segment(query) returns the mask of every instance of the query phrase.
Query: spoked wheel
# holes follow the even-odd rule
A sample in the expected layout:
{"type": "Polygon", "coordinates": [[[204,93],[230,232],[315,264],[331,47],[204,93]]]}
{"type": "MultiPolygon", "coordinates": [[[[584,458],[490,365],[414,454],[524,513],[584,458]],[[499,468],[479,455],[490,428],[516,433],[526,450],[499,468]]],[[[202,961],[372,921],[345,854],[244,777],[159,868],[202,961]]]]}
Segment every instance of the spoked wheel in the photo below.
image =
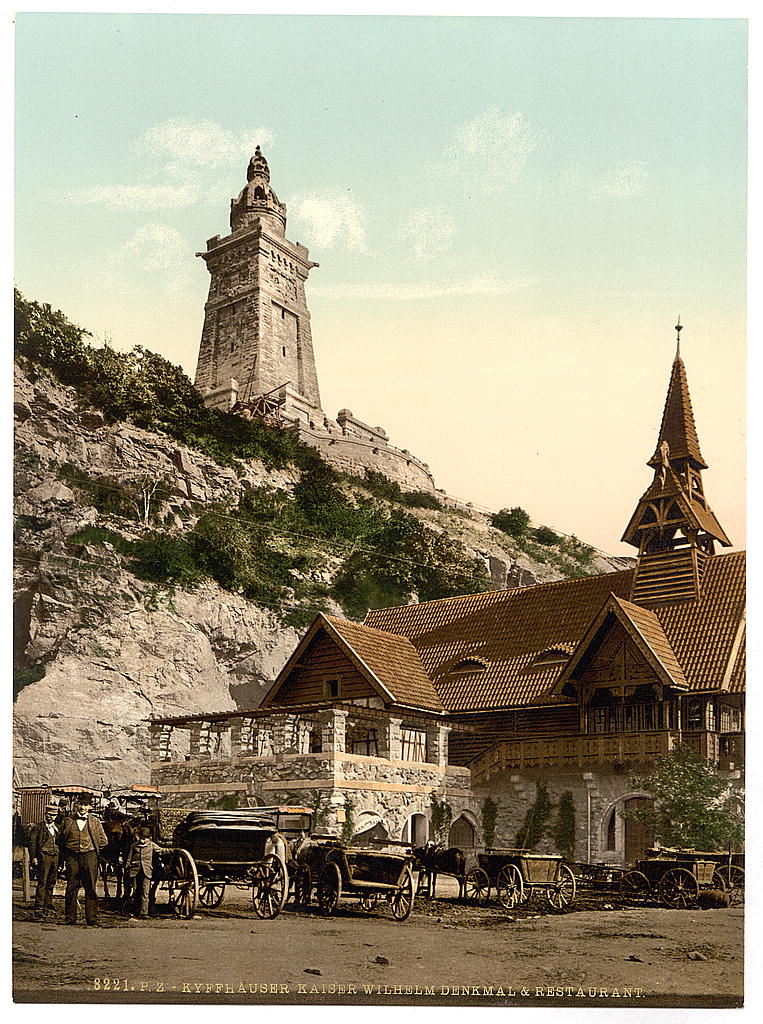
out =
{"type": "Polygon", "coordinates": [[[219,906],[223,899],[226,887],[224,883],[216,883],[218,882],[206,883],[202,882],[199,893],[199,902],[201,906],[207,909],[213,909],[219,906]]]}
{"type": "Polygon", "coordinates": [[[335,863],[331,862],[325,865],[319,879],[317,890],[317,901],[320,912],[327,916],[333,914],[337,907],[341,894],[341,875],[338,867],[335,863]]]}
{"type": "Polygon", "coordinates": [[[689,870],[682,868],[674,868],[667,871],[661,880],[658,889],[658,898],[672,908],[683,909],[696,905],[700,888],[695,877],[689,870]]]}
{"type": "Polygon", "coordinates": [[[500,870],[496,882],[496,889],[498,900],[505,909],[510,909],[525,900],[524,886],[521,874],[516,866],[512,864],[506,864],[500,870]]]}
{"type": "Polygon", "coordinates": [[[176,848],[173,852],[167,871],[167,883],[170,905],[175,915],[185,919],[191,918],[195,911],[199,895],[199,885],[198,874],[192,855],[182,848],[176,848]]]}
{"type": "Polygon", "coordinates": [[[634,902],[642,902],[650,895],[651,889],[650,883],[647,877],[641,872],[637,870],[632,870],[623,875],[619,882],[618,890],[621,897],[634,902]]]}
{"type": "Polygon", "coordinates": [[[729,897],[730,906],[744,906],[745,874],[744,868],[734,865],[724,865],[716,870],[713,875],[713,884],[724,889],[729,897]]]}
{"type": "Polygon", "coordinates": [[[307,906],[310,904],[312,889],[312,876],[310,868],[307,864],[299,864],[297,867],[294,882],[294,898],[296,903],[302,906],[307,906]]]}
{"type": "Polygon", "coordinates": [[[391,895],[390,900],[391,912],[394,919],[398,921],[403,921],[407,919],[411,913],[414,901],[414,892],[412,874],[407,866],[404,871],[402,880],[396,889],[391,895]]]}
{"type": "Polygon", "coordinates": [[[481,868],[476,868],[467,875],[465,882],[465,891],[466,899],[476,903],[480,906],[484,905],[487,901],[489,897],[490,887],[489,875],[481,868]]]}
{"type": "Polygon", "coordinates": [[[288,880],[283,862],[276,855],[268,855],[261,861],[255,864],[252,870],[252,897],[253,907],[258,917],[265,919],[271,919],[278,915],[283,908],[288,892],[288,880]]]}
{"type": "Polygon", "coordinates": [[[559,873],[555,886],[546,890],[546,897],[549,904],[557,911],[563,911],[574,901],[576,890],[576,882],[574,874],[566,864],[560,864],[559,873]]]}

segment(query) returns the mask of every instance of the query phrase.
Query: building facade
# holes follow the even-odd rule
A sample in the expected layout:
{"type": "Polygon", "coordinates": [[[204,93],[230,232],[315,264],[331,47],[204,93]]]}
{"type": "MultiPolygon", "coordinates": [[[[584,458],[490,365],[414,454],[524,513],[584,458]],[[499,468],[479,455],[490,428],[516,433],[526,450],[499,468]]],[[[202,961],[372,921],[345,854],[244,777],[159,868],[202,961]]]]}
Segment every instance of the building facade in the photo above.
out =
{"type": "MultiPolygon", "coordinates": [[[[683,360],[676,352],[655,455],[648,461],[655,478],[639,501],[623,538],[638,548],[637,567],[615,573],[371,611],[362,625],[319,614],[256,711],[152,721],[153,751],[152,780],[168,802],[191,807],[230,792],[249,805],[311,798],[326,811],[328,826],[338,828],[349,812],[358,831],[418,842],[430,836],[433,793],[452,808],[451,843],[471,851],[485,843],[486,811],[493,806],[495,846],[512,846],[542,791],[556,810],[564,803],[577,861],[631,864],[651,841],[645,824],[631,814],[649,799],[637,780],[654,758],[682,745],[691,747],[741,789],[744,764],[745,621],[745,553],[716,553],[715,546],[731,546],[705,498],[701,458],[683,360]]],[[[552,850],[557,844],[552,821],[537,849],[552,850]]]]}

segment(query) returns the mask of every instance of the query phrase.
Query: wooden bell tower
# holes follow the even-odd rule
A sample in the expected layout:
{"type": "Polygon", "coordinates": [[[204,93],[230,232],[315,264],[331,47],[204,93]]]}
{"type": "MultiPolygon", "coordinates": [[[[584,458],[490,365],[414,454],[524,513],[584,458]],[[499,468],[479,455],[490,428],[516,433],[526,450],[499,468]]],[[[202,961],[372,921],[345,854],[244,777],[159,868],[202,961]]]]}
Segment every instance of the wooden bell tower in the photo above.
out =
{"type": "Polygon", "coordinates": [[[677,344],[656,450],[647,465],[654,468],[654,481],[641,498],[621,540],[637,547],[639,551],[631,598],[637,604],[658,604],[699,598],[706,561],[714,554],[716,540],[725,547],[731,544],[706,500],[701,473],[707,466],[701,454],[691,403],[685,367],[680,354],[680,317],[676,326],[677,344]]]}

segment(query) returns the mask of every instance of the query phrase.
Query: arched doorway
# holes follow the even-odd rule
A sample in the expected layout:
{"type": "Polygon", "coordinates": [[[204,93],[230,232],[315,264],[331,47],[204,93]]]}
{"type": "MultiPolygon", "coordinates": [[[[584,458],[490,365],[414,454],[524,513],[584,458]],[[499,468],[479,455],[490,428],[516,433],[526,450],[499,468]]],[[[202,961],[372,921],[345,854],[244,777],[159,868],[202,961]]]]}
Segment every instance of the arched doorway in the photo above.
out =
{"type": "Polygon", "coordinates": [[[451,825],[448,836],[448,845],[452,847],[457,847],[466,850],[472,849],[476,844],[476,831],[474,825],[462,814],[451,825]]]}
{"type": "Polygon", "coordinates": [[[423,813],[415,813],[409,817],[403,829],[401,840],[415,846],[421,846],[425,845],[429,837],[429,823],[426,817],[423,813]]]}
{"type": "Polygon", "coordinates": [[[638,860],[643,858],[645,849],[653,844],[654,836],[650,823],[634,816],[634,812],[640,812],[647,808],[653,801],[647,797],[634,797],[623,801],[622,814],[624,821],[624,859],[626,864],[633,865],[638,860]]]}

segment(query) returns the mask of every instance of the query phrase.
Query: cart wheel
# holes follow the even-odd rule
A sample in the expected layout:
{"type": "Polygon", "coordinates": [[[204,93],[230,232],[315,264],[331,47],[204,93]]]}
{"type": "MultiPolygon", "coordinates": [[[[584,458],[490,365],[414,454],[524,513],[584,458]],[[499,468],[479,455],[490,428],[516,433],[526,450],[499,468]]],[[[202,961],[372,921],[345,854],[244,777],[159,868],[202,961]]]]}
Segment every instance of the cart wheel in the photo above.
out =
{"type": "Polygon", "coordinates": [[[641,872],[637,870],[632,870],[623,875],[619,882],[618,890],[621,897],[631,901],[638,902],[645,900],[650,895],[651,889],[650,883],[647,877],[641,872]]]}
{"type": "Polygon", "coordinates": [[[252,897],[253,907],[258,917],[265,919],[271,919],[277,916],[283,908],[288,892],[288,880],[283,862],[276,855],[268,855],[261,861],[255,864],[252,870],[252,897]]]}
{"type": "Polygon", "coordinates": [[[512,864],[505,864],[499,871],[496,881],[496,892],[498,900],[505,909],[509,910],[519,903],[524,902],[524,886],[521,874],[516,866],[512,864]]]}
{"type": "Polygon", "coordinates": [[[335,911],[341,896],[341,875],[338,867],[335,863],[331,862],[325,865],[319,879],[317,890],[317,901],[321,913],[328,916],[335,911]]]}
{"type": "Polygon", "coordinates": [[[658,898],[672,908],[684,909],[696,905],[699,892],[699,888],[696,878],[689,870],[682,868],[674,868],[669,870],[663,875],[658,888],[658,898]]]}
{"type": "Polygon", "coordinates": [[[181,848],[176,848],[173,852],[167,871],[167,884],[170,904],[176,916],[186,919],[190,919],[195,911],[199,895],[199,883],[197,870],[193,858],[189,852],[181,848]]]}
{"type": "Polygon", "coordinates": [[[199,892],[199,902],[202,907],[209,909],[213,909],[219,906],[223,899],[225,891],[225,883],[202,883],[199,892]]]}
{"type": "Polygon", "coordinates": [[[395,920],[400,921],[406,920],[409,916],[412,910],[414,899],[413,881],[410,869],[407,866],[404,871],[403,878],[400,884],[391,896],[391,912],[395,920]]]}
{"type": "Polygon", "coordinates": [[[485,904],[489,898],[490,886],[490,879],[486,872],[480,868],[475,868],[467,876],[465,881],[466,895],[467,900],[471,900],[481,906],[485,904]]]}
{"type": "Polygon", "coordinates": [[[294,894],[295,902],[300,905],[305,907],[310,904],[312,889],[312,876],[310,868],[307,864],[299,864],[296,870],[294,885],[294,894]]]}
{"type": "Polygon", "coordinates": [[[743,868],[735,865],[725,865],[715,870],[713,877],[713,884],[725,890],[729,896],[730,906],[744,906],[745,872],[743,868]]]}
{"type": "Polygon", "coordinates": [[[576,883],[574,875],[570,868],[566,864],[561,864],[559,868],[559,874],[555,887],[547,889],[546,894],[547,901],[555,910],[562,911],[571,904],[574,900],[576,892],[576,883]]]}

